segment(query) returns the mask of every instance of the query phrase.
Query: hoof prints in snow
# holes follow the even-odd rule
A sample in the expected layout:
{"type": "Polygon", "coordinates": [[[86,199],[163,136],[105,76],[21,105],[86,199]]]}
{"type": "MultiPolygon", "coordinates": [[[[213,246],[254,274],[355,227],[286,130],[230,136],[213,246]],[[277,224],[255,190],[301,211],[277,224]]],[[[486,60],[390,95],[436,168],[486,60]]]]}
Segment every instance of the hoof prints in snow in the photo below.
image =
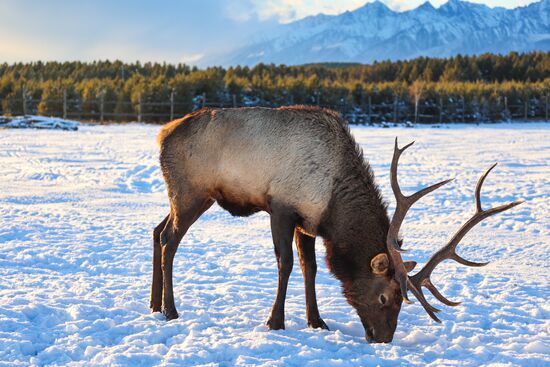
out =
{"type": "Polygon", "coordinates": [[[464,302],[455,309],[441,305],[443,325],[433,323],[418,303],[403,306],[393,343],[388,345],[367,345],[364,340],[364,332],[357,316],[341,295],[339,283],[325,270],[321,240],[317,245],[318,266],[317,289],[320,312],[331,331],[306,328],[303,283],[297,260],[290,280],[286,308],[286,331],[269,332],[264,325],[275,295],[277,276],[268,216],[260,213],[249,218],[233,218],[215,205],[193,226],[178,249],[174,268],[176,304],[181,318],[168,322],[159,314],[148,314],[151,261],[151,231],[169,211],[158,163],[157,127],[140,125],[83,127],[76,133],[28,130],[2,130],[0,150],[0,366],[52,365],[56,366],[249,365],[277,366],[460,365],[466,366],[491,365],[541,366],[550,363],[548,257],[549,214],[548,163],[550,124],[432,129],[352,129],[371,163],[392,212],[394,206],[388,175],[395,134],[403,144],[412,139],[418,142],[403,156],[400,174],[403,190],[410,193],[422,185],[455,176],[458,180],[425,198],[410,212],[402,230],[409,257],[424,263],[473,212],[473,191],[478,175],[496,161],[501,162],[484,184],[482,196],[485,208],[523,197],[527,203],[486,222],[466,237],[457,251],[467,259],[492,262],[484,268],[471,269],[446,261],[431,278],[448,298],[464,302]]]}
{"type": "Polygon", "coordinates": [[[114,191],[128,193],[149,193],[163,191],[164,189],[164,183],[157,164],[149,166],[139,165],[127,170],[117,181],[117,186],[112,190],[114,191]]]}

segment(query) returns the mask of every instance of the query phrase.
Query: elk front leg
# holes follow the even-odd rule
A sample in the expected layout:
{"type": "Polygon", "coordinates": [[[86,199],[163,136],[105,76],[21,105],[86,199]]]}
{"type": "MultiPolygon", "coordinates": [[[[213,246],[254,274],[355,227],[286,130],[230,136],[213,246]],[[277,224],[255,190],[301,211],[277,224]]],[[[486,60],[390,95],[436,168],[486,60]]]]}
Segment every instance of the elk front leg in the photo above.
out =
{"type": "Polygon", "coordinates": [[[287,209],[276,205],[272,205],[271,224],[271,228],[274,247],[278,268],[278,285],[277,292],[270,316],[267,322],[267,326],[272,330],[284,329],[284,306],[288,282],[293,266],[292,242],[294,227],[296,220],[295,214],[287,209]]]}
{"type": "Polygon", "coordinates": [[[315,280],[317,269],[315,250],[315,238],[306,235],[295,229],[295,241],[297,248],[302,272],[304,280],[306,304],[306,315],[308,326],[314,328],[329,329],[325,322],[321,319],[319,312],[316,299],[315,280]]]}
{"type": "Polygon", "coordinates": [[[168,215],[153,231],[153,261],[152,282],[150,298],[150,306],[151,312],[161,312],[162,300],[163,278],[161,260],[162,256],[162,252],[160,240],[161,232],[165,227],[169,217],[168,215]]]}

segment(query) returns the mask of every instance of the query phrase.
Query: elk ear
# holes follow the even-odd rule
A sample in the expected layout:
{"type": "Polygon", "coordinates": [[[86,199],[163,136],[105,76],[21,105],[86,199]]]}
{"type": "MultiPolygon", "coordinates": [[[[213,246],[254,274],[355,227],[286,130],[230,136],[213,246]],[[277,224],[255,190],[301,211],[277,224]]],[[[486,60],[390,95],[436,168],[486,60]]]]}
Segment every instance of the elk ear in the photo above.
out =
{"type": "Polygon", "coordinates": [[[386,253],[381,253],[377,255],[371,260],[371,267],[373,274],[378,275],[384,275],[387,273],[389,265],[389,261],[388,257],[386,253]]]}
{"type": "Polygon", "coordinates": [[[414,269],[417,264],[417,262],[415,261],[403,261],[404,265],[408,273],[409,272],[410,272],[414,269]]]}

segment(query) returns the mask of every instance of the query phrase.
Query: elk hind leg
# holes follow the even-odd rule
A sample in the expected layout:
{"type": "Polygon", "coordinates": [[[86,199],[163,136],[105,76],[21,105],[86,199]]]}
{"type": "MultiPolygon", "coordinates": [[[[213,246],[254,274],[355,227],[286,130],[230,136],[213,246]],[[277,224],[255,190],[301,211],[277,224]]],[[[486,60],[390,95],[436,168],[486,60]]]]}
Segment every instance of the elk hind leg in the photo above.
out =
{"type": "Polygon", "coordinates": [[[191,225],[213,204],[213,200],[209,198],[202,198],[186,195],[189,199],[184,202],[180,207],[173,205],[169,218],[164,229],[161,234],[161,242],[162,248],[161,261],[163,280],[162,307],[162,311],[168,321],[179,317],[174,302],[172,275],[173,269],[173,260],[180,242],[183,237],[191,225]]]}
{"type": "Polygon", "coordinates": [[[161,312],[162,299],[163,279],[161,264],[161,253],[162,251],[160,242],[160,238],[162,230],[164,229],[169,218],[169,214],[153,231],[153,269],[151,290],[150,299],[150,304],[151,312],[161,312]]]}

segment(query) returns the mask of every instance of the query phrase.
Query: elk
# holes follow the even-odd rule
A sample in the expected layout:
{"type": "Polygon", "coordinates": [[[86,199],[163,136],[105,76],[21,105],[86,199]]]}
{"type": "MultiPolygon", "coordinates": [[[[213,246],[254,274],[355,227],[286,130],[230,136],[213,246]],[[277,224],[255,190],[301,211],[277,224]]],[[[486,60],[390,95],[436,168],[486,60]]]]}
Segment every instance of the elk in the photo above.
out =
{"type": "Polygon", "coordinates": [[[329,329],[319,314],[315,291],[316,261],[314,248],[316,235],[323,238],[328,269],[340,280],[347,302],[354,307],[364,327],[367,342],[391,342],[403,300],[409,302],[406,292],[411,291],[434,320],[440,322],[435,314],[438,310],[427,302],[421,289],[426,287],[439,301],[451,306],[458,305],[442,296],[430,280],[430,274],[439,263],[448,258],[468,266],[481,266],[486,264],[470,262],[456,254],[456,247],[467,232],[485,218],[518,205],[520,201],[485,210],[481,208],[480,193],[482,184],[492,167],[480,178],[475,191],[476,213],[458,231],[445,246],[433,255],[418,273],[408,276],[417,263],[401,259],[402,241],[399,237],[399,230],[409,208],[422,197],[450,181],[446,180],[406,197],[401,191],[397,179],[398,158],[412,143],[400,149],[396,139],[391,168],[391,186],[398,204],[390,222],[386,205],[375,182],[372,171],[346,125],[336,112],[313,107],[293,106],[273,109],[268,108],[203,109],[166,124],[159,133],[160,161],[170,204],[169,214],[154,230],[153,271],[150,308],[152,312],[162,312],[168,320],[179,317],[174,302],[172,275],[174,255],[182,238],[193,223],[215,202],[235,216],[247,216],[259,211],[269,212],[274,250],[278,268],[278,287],[267,325],[271,329],[284,329],[284,307],[288,281],[293,265],[292,243],[294,238],[305,285],[306,315],[308,327],[329,329]]]}

